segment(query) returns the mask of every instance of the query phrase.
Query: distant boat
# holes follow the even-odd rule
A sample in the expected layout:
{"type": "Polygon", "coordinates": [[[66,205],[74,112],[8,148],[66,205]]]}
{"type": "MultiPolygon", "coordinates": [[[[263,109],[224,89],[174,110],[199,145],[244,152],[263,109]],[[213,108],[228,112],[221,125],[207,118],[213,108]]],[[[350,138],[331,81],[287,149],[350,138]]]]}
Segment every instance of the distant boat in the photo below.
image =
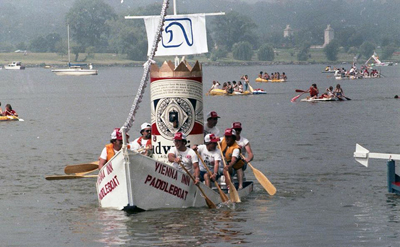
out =
{"type": "Polygon", "coordinates": [[[69,32],[69,24],[67,29],[68,33],[68,59],[69,63],[68,64],[68,68],[64,69],[60,69],[50,70],[53,72],[57,75],[71,75],[75,76],[92,75],[96,75],[98,74],[98,70],[93,69],[93,68],[92,64],[89,64],[89,68],[82,68],[82,66],[86,66],[86,64],[71,64],[70,57],[70,51],[69,32]]]}
{"type": "Polygon", "coordinates": [[[4,69],[9,70],[21,70],[25,69],[25,65],[24,67],[21,62],[17,61],[13,61],[12,63],[4,66],[4,69]]]}

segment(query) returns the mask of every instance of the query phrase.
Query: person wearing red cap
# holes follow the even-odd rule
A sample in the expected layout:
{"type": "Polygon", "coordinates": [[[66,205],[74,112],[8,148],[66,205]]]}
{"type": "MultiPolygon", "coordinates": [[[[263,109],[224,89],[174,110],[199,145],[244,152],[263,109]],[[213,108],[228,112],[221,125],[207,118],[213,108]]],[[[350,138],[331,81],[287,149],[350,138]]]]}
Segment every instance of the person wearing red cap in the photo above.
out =
{"type": "Polygon", "coordinates": [[[207,134],[204,138],[205,144],[194,146],[193,147],[194,150],[197,150],[200,156],[211,172],[213,172],[210,177],[207,171],[202,162],[200,162],[200,181],[204,181],[207,186],[211,187],[211,183],[210,180],[216,181],[221,175],[219,171],[221,157],[219,152],[216,148],[217,144],[220,140],[218,137],[213,134],[207,134]]]}
{"type": "Polygon", "coordinates": [[[153,153],[153,150],[151,140],[151,125],[148,123],[143,123],[141,126],[141,130],[140,132],[141,136],[130,143],[130,149],[146,156],[150,156],[151,157],[153,153]]]}
{"type": "Polygon", "coordinates": [[[219,130],[216,126],[218,122],[218,118],[220,118],[216,112],[214,111],[212,111],[207,114],[207,120],[204,124],[204,136],[208,134],[213,134],[216,136],[218,136],[220,131],[219,130]]]}
{"type": "Polygon", "coordinates": [[[190,148],[186,147],[187,141],[186,135],[180,132],[176,132],[174,136],[174,141],[175,147],[171,147],[171,148],[168,152],[168,161],[173,163],[173,166],[182,172],[185,173],[185,172],[182,168],[179,163],[182,163],[187,170],[192,174],[194,174],[195,180],[195,184],[199,183],[200,179],[200,172],[198,164],[198,158],[195,152],[190,148]]]}
{"type": "Polygon", "coordinates": [[[242,126],[240,122],[235,122],[232,124],[232,128],[236,131],[236,143],[240,146],[241,150],[241,152],[245,157],[244,161],[247,163],[252,161],[254,157],[250,144],[250,143],[248,139],[241,136],[242,128],[242,126]]]}
{"type": "MultiPolygon", "coordinates": [[[[224,137],[221,142],[221,150],[223,154],[226,161],[226,167],[224,167],[224,172],[229,172],[231,175],[233,172],[233,170],[235,170],[237,174],[239,184],[238,189],[242,189],[243,187],[243,167],[245,164],[243,160],[241,159],[240,154],[240,147],[236,142],[236,131],[232,128],[227,128],[224,133],[224,137]]],[[[225,176],[225,179],[227,179],[227,176],[225,176]]]]}
{"type": "MultiPolygon", "coordinates": [[[[121,149],[123,144],[122,133],[120,132],[120,128],[115,128],[111,134],[111,138],[110,143],[106,145],[104,149],[103,149],[99,158],[99,169],[101,169],[117,152],[121,149]]],[[[130,135],[126,134],[128,140],[129,136],[130,135]]]]}

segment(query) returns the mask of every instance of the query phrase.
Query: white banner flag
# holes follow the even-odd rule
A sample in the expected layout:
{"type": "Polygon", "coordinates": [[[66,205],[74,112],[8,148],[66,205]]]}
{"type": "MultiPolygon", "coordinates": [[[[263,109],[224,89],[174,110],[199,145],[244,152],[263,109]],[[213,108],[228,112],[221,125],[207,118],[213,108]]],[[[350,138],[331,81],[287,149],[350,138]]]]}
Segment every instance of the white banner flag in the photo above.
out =
{"type": "MultiPolygon", "coordinates": [[[[199,54],[208,52],[206,29],[205,18],[205,14],[198,14],[195,15],[166,16],[161,39],[158,46],[155,56],[186,55],[199,54]]],[[[144,17],[148,41],[148,54],[149,56],[153,43],[155,34],[158,26],[159,20],[158,15],[153,17],[144,17]]]]}

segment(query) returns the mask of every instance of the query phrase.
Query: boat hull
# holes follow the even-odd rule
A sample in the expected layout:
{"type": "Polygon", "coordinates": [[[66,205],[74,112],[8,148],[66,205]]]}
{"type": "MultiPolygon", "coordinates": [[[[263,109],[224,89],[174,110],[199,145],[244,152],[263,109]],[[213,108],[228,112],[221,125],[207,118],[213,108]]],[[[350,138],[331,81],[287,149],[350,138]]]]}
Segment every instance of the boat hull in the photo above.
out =
{"type": "Polygon", "coordinates": [[[98,70],[84,69],[57,69],[51,71],[57,75],[66,75],[79,76],[92,75],[96,75],[98,74],[98,70]]]}
{"type": "Polygon", "coordinates": [[[6,66],[8,65],[4,66],[4,69],[9,70],[23,70],[26,68],[23,66],[6,66]]]}
{"type": "MultiPolygon", "coordinates": [[[[100,170],[96,186],[97,193],[100,207],[105,208],[111,208],[121,210],[130,210],[135,209],[142,210],[195,207],[205,207],[206,203],[200,192],[186,173],[183,173],[169,165],[131,151],[124,153],[120,151],[100,170]]],[[[218,193],[201,183],[200,186],[208,198],[216,204],[221,203],[221,199],[218,193]]],[[[239,191],[239,195],[246,196],[253,190],[253,186],[252,182],[247,182],[245,187],[239,191]]]]}
{"type": "Polygon", "coordinates": [[[311,98],[307,98],[299,100],[302,102],[325,102],[340,101],[336,98],[319,98],[315,99],[311,98]]]}
{"type": "Polygon", "coordinates": [[[277,83],[286,82],[286,80],[284,79],[276,79],[268,80],[260,78],[256,78],[256,80],[254,81],[259,82],[266,82],[277,83]]]}
{"type": "Polygon", "coordinates": [[[19,121],[21,120],[17,117],[13,116],[0,116],[0,121],[19,121]]]}
{"type": "Polygon", "coordinates": [[[233,94],[228,94],[225,90],[219,89],[213,89],[207,94],[214,96],[220,96],[224,95],[229,96],[237,96],[246,95],[250,95],[253,94],[249,91],[246,91],[242,93],[237,92],[231,93],[233,94]]]}

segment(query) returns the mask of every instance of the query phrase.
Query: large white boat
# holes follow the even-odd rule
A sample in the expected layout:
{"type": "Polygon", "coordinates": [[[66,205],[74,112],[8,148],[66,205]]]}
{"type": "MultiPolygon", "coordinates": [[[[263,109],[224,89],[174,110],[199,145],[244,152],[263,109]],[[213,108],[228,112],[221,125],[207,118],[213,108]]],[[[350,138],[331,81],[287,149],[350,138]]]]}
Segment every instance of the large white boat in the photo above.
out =
{"type": "Polygon", "coordinates": [[[21,70],[25,69],[25,65],[24,67],[21,62],[17,61],[13,61],[12,63],[4,66],[4,69],[9,70],[21,70]]]}
{"type": "Polygon", "coordinates": [[[80,66],[70,66],[69,68],[63,69],[55,69],[51,71],[57,75],[71,75],[75,76],[92,75],[96,75],[98,74],[98,70],[92,69],[86,69],[80,66]]]}
{"type": "Polygon", "coordinates": [[[68,68],[62,69],[58,69],[50,70],[57,75],[68,75],[77,76],[92,75],[96,75],[98,74],[98,70],[93,69],[92,65],[90,64],[89,63],[89,68],[84,68],[81,66],[86,66],[86,64],[71,64],[70,57],[70,51],[69,32],[69,24],[67,29],[68,33],[68,68]]]}
{"type": "MultiPolygon", "coordinates": [[[[206,207],[206,201],[189,176],[175,168],[167,164],[142,155],[127,149],[126,146],[114,156],[100,171],[97,179],[96,188],[100,207],[105,208],[111,208],[121,210],[144,210],[173,208],[206,207]]],[[[198,184],[205,194],[214,204],[223,203],[219,193],[213,190],[202,183],[198,184]]],[[[240,197],[244,197],[251,193],[253,189],[253,182],[249,181],[243,183],[243,189],[237,191],[240,197]]]]}

